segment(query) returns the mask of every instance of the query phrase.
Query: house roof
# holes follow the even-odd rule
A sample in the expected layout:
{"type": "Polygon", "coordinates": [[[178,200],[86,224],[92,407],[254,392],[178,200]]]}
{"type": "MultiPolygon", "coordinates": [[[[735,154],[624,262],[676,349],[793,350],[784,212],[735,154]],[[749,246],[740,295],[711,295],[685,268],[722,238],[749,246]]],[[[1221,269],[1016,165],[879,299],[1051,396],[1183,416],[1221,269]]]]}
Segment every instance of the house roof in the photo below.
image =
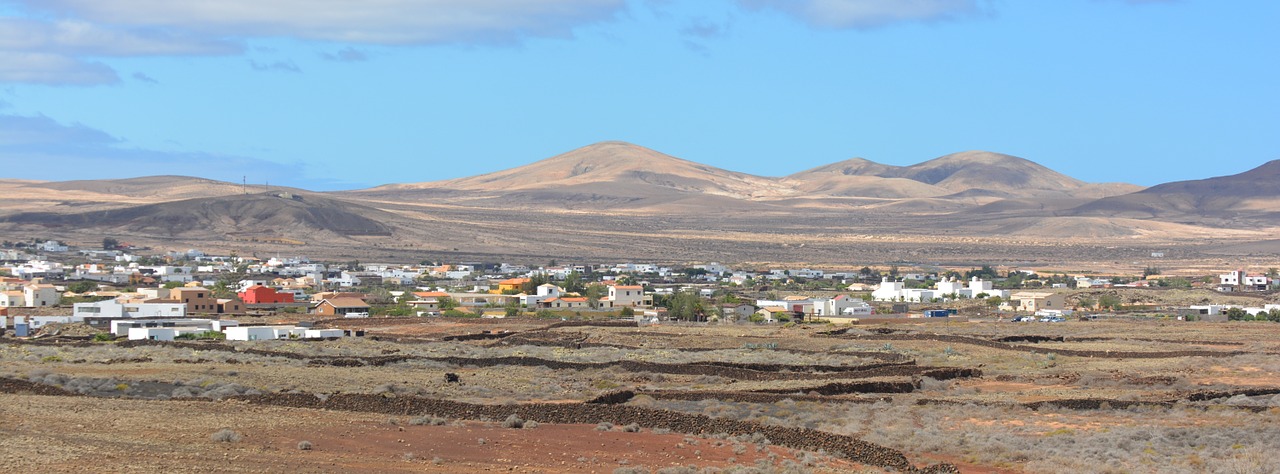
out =
{"type": "Polygon", "coordinates": [[[350,297],[336,297],[338,298],[325,299],[316,305],[321,305],[327,303],[336,308],[368,308],[369,306],[366,302],[358,298],[350,297]]]}
{"type": "Polygon", "coordinates": [[[1022,298],[1046,298],[1054,295],[1057,293],[1045,292],[1021,292],[1010,295],[1010,297],[1015,299],[1022,298]]]}
{"type": "Polygon", "coordinates": [[[412,294],[420,298],[433,298],[446,297],[449,295],[444,292],[413,292],[412,294]]]}
{"type": "Polygon", "coordinates": [[[760,311],[764,311],[772,313],[781,312],[788,312],[788,310],[782,307],[775,306],[766,307],[760,308],[760,311]]]}
{"type": "Polygon", "coordinates": [[[630,290],[643,290],[643,286],[637,285],[615,285],[613,286],[615,289],[630,290]]]}
{"type": "Polygon", "coordinates": [[[584,297],[562,297],[560,298],[551,298],[543,301],[546,302],[562,301],[565,302],[587,302],[588,299],[584,297]]]}
{"type": "Polygon", "coordinates": [[[529,278],[513,278],[511,279],[503,280],[499,282],[499,285],[522,285],[532,280],[529,278]]]}

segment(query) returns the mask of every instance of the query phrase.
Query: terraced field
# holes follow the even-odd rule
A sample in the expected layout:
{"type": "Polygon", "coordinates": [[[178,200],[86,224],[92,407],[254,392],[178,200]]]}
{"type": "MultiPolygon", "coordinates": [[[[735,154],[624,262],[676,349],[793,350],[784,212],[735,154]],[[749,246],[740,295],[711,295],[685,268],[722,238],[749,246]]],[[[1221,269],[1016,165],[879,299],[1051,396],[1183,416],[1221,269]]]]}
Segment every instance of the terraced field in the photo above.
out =
{"type": "Polygon", "coordinates": [[[1267,472],[1280,462],[1280,325],[1249,322],[1212,324],[1165,321],[1099,321],[1033,325],[985,322],[874,327],[701,325],[638,326],[629,323],[403,318],[321,322],[330,325],[364,324],[369,337],[326,341],[174,342],[0,339],[0,436],[15,441],[0,446],[0,471],[73,471],[88,461],[105,470],[276,471],[299,465],[301,470],[328,471],[727,472],[1267,472]]]}

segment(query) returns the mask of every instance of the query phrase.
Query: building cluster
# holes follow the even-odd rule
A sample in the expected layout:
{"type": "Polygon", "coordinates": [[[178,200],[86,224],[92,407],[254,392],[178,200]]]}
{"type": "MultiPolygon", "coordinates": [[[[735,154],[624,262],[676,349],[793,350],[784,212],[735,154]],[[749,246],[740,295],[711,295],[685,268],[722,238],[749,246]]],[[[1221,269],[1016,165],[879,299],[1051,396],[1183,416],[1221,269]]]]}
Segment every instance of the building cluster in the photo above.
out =
{"type": "MultiPolygon", "coordinates": [[[[737,269],[714,262],[675,268],[654,263],[556,264],[541,266],[464,262],[443,264],[321,263],[302,257],[259,258],[208,254],[196,249],[149,256],[135,255],[128,246],[104,250],[74,250],[62,242],[48,240],[0,251],[1,268],[12,276],[0,278],[0,309],[56,307],[66,294],[93,300],[73,303],[70,316],[41,316],[28,324],[44,324],[60,317],[72,321],[133,321],[143,338],[173,338],[196,331],[220,331],[230,338],[333,337],[299,328],[241,329],[222,318],[282,308],[318,316],[350,318],[369,317],[375,306],[393,303],[409,308],[407,314],[434,316],[453,308],[475,314],[500,317],[513,307],[525,311],[614,311],[625,307],[644,317],[662,315],[654,301],[673,297],[684,290],[707,300],[724,289],[743,288],[764,292],[777,285],[826,280],[825,286],[869,293],[870,301],[888,303],[943,303],[976,298],[994,302],[999,310],[1060,316],[1071,313],[1061,292],[996,289],[996,281],[975,276],[965,280],[928,273],[906,273],[890,278],[869,270],[842,272],[805,268],[737,269]],[[73,294],[66,291],[71,283],[92,285],[92,290],[73,294]]],[[[713,304],[708,312],[726,318],[770,321],[804,319],[842,320],[901,314],[897,309],[878,314],[871,302],[848,294],[827,297],[807,295],[757,299],[752,303],[713,304]]],[[[1268,276],[1236,270],[1218,276],[1220,291],[1257,291],[1272,289],[1278,283],[1268,276]]],[[[1063,276],[1052,283],[1083,288],[1120,286],[1105,278],[1063,276]]],[[[1125,285],[1141,286],[1154,280],[1142,279],[1125,285]]],[[[1223,309],[1203,308],[1207,316],[1223,309]]]]}
{"type": "Polygon", "coordinates": [[[994,297],[1006,299],[1010,296],[1008,290],[995,289],[993,281],[986,281],[974,276],[969,282],[959,281],[955,278],[938,281],[933,289],[906,288],[904,281],[892,281],[887,277],[883,278],[881,284],[872,293],[872,298],[877,301],[902,302],[928,302],[961,299],[980,299],[994,297]]]}

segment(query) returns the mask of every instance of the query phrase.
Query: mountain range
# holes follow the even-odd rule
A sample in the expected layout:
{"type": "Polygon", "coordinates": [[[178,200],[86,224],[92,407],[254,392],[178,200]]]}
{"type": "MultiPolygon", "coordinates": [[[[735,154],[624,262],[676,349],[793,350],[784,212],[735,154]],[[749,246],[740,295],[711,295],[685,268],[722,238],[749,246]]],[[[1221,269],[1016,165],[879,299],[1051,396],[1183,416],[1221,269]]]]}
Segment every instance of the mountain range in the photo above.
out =
{"type": "Polygon", "coordinates": [[[863,235],[917,235],[933,231],[958,236],[1012,235],[1040,239],[1197,239],[1227,229],[1246,234],[1280,226],[1280,160],[1237,175],[1163,184],[1149,188],[1123,183],[1085,183],[1020,157],[981,151],[957,152],[910,166],[894,166],[856,158],[781,177],[765,177],[711,167],[624,142],[601,142],[523,166],[478,176],[431,182],[393,184],[360,190],[322,193],[290,188],[266,189],[191,177],[159,176],[117,180],[50,182],[0,180],[0,235],[12,239],[34,232],[122,236],[134,240],[154,239],[179,245],[225,240],[274,242],[285,241],[340,246],[356,243],[427,248],[474,248],[484,252],[537,252],[548,245],[533,233],[556,234],[564,250],[600,247],[637,232],[650,232],[657,252],[665,248],[659,236],[717,240],[712,247],[733,249],[732,241],[754,242],[779,233],[796,236],[863,235]]]}

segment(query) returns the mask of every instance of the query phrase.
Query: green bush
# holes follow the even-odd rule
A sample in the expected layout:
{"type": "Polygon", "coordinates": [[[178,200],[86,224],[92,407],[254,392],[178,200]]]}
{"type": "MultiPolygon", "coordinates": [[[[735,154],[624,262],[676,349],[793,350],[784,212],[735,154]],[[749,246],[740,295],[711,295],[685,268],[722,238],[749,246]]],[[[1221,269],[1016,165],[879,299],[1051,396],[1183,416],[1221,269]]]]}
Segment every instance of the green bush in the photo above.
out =
{"type": "Polygon", "coordinates": [[[226,335],[219,331],[213,331],[211,330],[198,333],[181,334],[174,337],[175,340],[226,340],[226,335]]]}
{"type": "Polygon", "coordinates": [[[109,342],[114,340],[116,338],[112,334],[108,333],[97,333],[93,335],[92,340],[96,342],[109,342]]]}

